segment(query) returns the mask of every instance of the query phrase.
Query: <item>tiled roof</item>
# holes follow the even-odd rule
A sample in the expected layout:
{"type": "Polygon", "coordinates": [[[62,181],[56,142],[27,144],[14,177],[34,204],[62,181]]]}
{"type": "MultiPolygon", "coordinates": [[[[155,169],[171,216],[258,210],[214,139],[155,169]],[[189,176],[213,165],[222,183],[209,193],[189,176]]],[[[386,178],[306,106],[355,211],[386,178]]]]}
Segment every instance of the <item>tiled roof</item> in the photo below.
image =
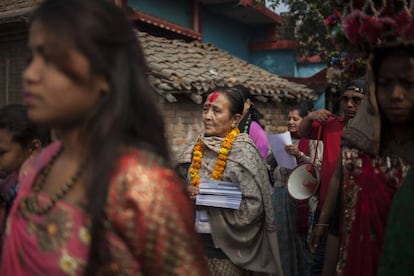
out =
{"type": "Polygon", "coordinates": [[[39,3],[43,1],[44,0],[1,0],[0,3],[0,22],[6,22],[11,21],[23,15],[25,15],[30,12],[33,8],[39,5],[39,3]]]}
{"type": "Polygon", "coordinates": [[[186,94],[196,102],[201,103],[202,95],[216,86],[232,86],[241,84],[249,88],[253,96],[262,101],[272,100],[278,102],[288,99],[298,101],[317,98],[316,92],[304,85],[292,82],[271,73],[257,66],[248,63],[210,44],[204,44],[198,41],[188,42],[181,40],[173,40],[150,35],[139,31],[137,34],[142,44],[150,71],[150,79],[155,88],[170,102],[177,101],[173,94],[186,94]]]}
{"type": "MultiPolygon", "coordinates": [[[[201,103],[202,95],[215,86],[233,86],[237,84],[241,84],[249,88],[253,96],[262,101],[273,100],[278,102],[284,99],[293,99],[299,101],[303,99],[316,99],[316,93],[312,90],[301,84],[294,83],[270,73],[259,67],[248,63],[227,53],[210,44],[203,44],[197,41],[189,43],[181,40],[171,40],[161,37],[152,36],[146,33],[139,33],[139,37],[142,43],[150,70],[150,79],[156,89],[170,102],[177,101],[173,94],[180,93],[188,94],[196,102],[201,103]]],[[[0,0],[0,23],[9,22],[27,14],[43,0],[0,0]]]]}

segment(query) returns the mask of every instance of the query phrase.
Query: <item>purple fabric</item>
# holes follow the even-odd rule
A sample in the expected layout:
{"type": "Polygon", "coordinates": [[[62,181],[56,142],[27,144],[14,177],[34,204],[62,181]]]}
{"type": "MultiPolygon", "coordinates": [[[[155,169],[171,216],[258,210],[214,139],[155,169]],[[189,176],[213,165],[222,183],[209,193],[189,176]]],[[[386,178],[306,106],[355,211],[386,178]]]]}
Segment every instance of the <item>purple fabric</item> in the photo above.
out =
{"type": "Polygon", "coordinates": [[[13,172],[5,178],[0,182],[0,199],[5,200],[3,201],[8,202],[13,199],[14,199],[15,195],[15,187],[17,183],[17,176],[18,178],[17,172],[13,172]]]}
{"type": "Polygon", "coordinates": [[[256,122],[252,121],[250,125],[250,128],[249,135],[258,149],[263,159],[265,160],[267,156],[269,147],[269,142],[266,134],[262,127],[256,122]]]}

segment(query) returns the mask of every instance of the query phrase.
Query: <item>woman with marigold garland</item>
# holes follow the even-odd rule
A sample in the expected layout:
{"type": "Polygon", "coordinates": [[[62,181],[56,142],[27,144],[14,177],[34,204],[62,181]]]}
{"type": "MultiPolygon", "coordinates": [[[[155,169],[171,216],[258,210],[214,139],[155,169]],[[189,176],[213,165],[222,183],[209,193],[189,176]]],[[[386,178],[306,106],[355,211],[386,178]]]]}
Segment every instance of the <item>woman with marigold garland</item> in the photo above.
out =
{"type": "Polygon", "coordinates": [[[230,88],[217,88],[207,98],[203,106],[202,116],[204,127],[204,133],[198,137],[195,143],[190,145],[179,157],[180,168],[189,168],[184,170],[189,184],[188,188],[191,200],[196,200],[200,184],[203,179],[211,179],[215,181],[225,181],[239,184],[242,195],[242,198],[239,209],[234,209],[198,206],[196,212],[196,229],[199,233],[207,255],[209,268],[212,275],[243,275],[247,272],[257,272],[272,273],[278,275],[282,275],[277,240],[274,222],[270,188],[266,166],[256,146],[246,133],[241,133],[237,127],[243,111],[244,102],[240,93],[236,93],[230,88]]]}

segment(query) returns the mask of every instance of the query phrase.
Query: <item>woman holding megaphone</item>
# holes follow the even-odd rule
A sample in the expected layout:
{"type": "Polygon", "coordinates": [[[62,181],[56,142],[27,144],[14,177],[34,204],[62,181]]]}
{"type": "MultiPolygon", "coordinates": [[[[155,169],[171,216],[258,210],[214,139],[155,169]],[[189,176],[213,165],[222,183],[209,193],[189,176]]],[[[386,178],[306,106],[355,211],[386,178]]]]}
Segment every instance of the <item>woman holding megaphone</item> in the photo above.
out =
{"type": "MultiPolygon", "coordinates": [[[[273,155],[268,157],[268,162],[273,173],[274,181],[273,205],[275,213],[276,226],[282,267],[284,275],[306,275],[310,273],[312,259],[310,251],[307,249],[306,244],[308,228],[308,218],[309,211],[308,204],[308,200],[303,200],[299,201],[289,194],[287,181],[292,170],[278,166],[276,165],[273,155]]],[[[311,163],[314,159],[317,169],[320,165],[323,148],[321,142],[318,143],[314,140],[300,139],[297,134],[297,129],[303,118],[307,115],[309,110],[303,105],[298,105],[289,109],[288,113],[287,124],[288,130],[291,134],[293,143],[285,148],[288,153],[296,157],[298,164],[311,163]],[[316,151],[316,159],[314,157],[316,151]]],[[[303,185],[312,185],[312,183],[303,181],[294,181],[303,185]]]]}

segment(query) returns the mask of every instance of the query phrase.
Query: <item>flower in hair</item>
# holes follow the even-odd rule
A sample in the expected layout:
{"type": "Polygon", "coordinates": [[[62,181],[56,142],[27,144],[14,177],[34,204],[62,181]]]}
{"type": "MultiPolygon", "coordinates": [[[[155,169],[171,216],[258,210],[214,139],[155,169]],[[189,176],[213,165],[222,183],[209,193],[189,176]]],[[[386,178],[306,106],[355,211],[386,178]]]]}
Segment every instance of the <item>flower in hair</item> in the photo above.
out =
{"type": "Polygon", "coordinates": [[[380,41],[381,40],[381,36],[383,35],[388,31],[394,28],[395,24],[394,20],[388,17],[380,18],[369,16],[364,16],[362,25],[361,26],[359,30],[361,35],[365,37],[369,43],[373,43],[374,44],[380,41]]]}
{"type": "Polygon", "coordinates": [[[403,10],[396,18],[395,16],[395,22],[396,24],[395,29],[397,33],[405,33],[410,26],[411,20],[409,12],[407,10],[403,10]]]}
{"type": "Polygon", "coordinates": [[[330,26],[335,25],[340,22],[340,15],[339,11],[335,9],[333,12],[333,14],[328,16],[325,21],[325,26],[330,26]]]}
{"type": "Polygon", "coordinates": [[[342,29],[341,23],[341,19],[339,11],[335,9],[332,14],[327,17],[325,21],[325,26],[327,30],[328,34],[331,39],[332,42],[337,50],[341,50],[346,47],[347,43],[347,41],[342,29]]]}
{"type": "Polygon", "coordinates": [[[376,46],[399,43],[405,41],[414,41],[414,10],[413,1],[393,0],[367,0],[351,1],[347,0],[344,4],[343,18],[342,19],[344,32],[351,43],[362,45],[369,48],[376,46]]]}
{"type": "Polygon", "coordinates": [[[355,10],[357,11],[352,12],[344,21],[342,25],[345,33],[350,42],[354,44],[358,44],[362,42],[363,40],[362,36],[360,34],[360,30],[362,23],[362,19],[363,15],[361,11],[359,10],[355,10]]]}

